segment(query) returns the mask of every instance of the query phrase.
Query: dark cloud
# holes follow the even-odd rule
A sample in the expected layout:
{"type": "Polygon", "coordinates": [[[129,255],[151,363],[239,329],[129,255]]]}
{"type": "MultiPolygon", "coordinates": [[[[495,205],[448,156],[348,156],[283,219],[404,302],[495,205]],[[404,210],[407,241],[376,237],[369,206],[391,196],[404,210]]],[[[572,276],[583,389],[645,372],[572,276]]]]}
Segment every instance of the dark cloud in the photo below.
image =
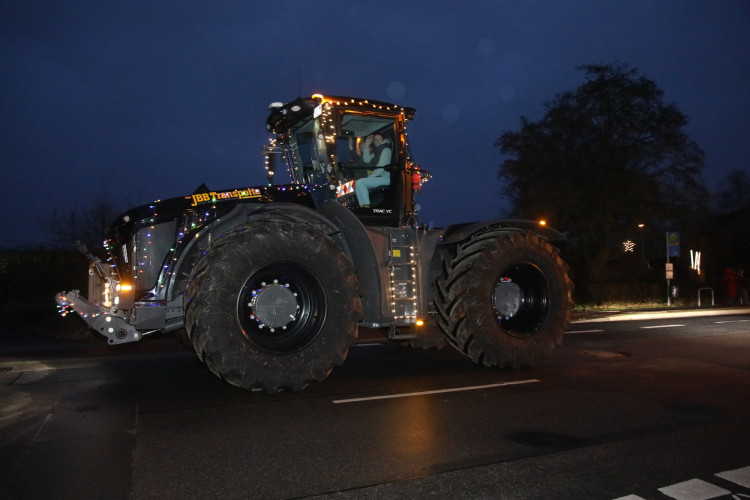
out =
{"type": "Polygon", "coordinates": [[[495,171],[501,159],[493,143],[504,130],[517,129],[519,115],[540,118],[544,102],[582,82],[576,66],[587,63],[624,61],[653,79],[691,119],[689,133],[707,153],[709,187],[731,168],[745,168],[750,152],[750,4],[744,1],[642,0],[627,2],[591,1],[575,2],[531,1],[406,2],[296,1],[275,2],[79,1],[4,1],[0,7],[0,162],[3,170],[2,207],[6,217],[0,232],[0,246],[40,243],[46,239],[38,224],[56,209],[64,211],[102,193],[129,205],[190,192],[201,182],[217,188],[264,183],[260,149],[267,139],[264,123],[268,103],[321,92],[390,100],[419,109],[409,135],[416,158],[435,175],[422,196],[423,218],[440,224],[503,215],[495,171]]]}

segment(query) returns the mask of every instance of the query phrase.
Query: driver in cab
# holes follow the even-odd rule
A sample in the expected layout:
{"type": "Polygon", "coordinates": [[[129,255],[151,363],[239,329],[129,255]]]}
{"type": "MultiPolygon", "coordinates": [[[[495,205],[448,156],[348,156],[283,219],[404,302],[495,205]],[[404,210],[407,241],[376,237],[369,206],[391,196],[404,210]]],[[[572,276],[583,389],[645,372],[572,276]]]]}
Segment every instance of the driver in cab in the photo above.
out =
{"type": "MultiPolygon", "coordinates": [[[[390,184],[390,174],[384,167],[388,166],[391,162],[392,154],[392,146],[389,139],[384,139],[382,135],[375,133],[367,136],[364,140],[360,150],[360,141],[358,141],[356,155],[360,157],[364,163],[376,168],[366,177],[357,180],[355,184],[355,191],[358,202],[361,207],[369,207],[370,203],[369,190],[386,185],[390,184]]],[[[349,149],[353,149],[352,144],[349,149]]]]}

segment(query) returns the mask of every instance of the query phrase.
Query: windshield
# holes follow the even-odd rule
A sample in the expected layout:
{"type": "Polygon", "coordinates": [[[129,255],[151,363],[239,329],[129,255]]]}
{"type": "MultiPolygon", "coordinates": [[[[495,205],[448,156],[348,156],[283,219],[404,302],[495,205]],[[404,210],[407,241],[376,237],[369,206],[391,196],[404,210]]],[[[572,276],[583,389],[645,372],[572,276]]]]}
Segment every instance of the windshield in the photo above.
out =
{"type": "Polygon", "coordinates": [[[293,183],[315,186],[329,185],[331,189],[326,191],[325,197],[332,195],[342,203],[352,208],[380,210],[374,213],[392,213],[399,176],[391,173],[398,171],[399,160],[403,150],[399,141],[401,137],[398,117],[321,105],[307,118],[292,124],[287,133],[278,136],[283,156],[293,183]]]}
{"type": "Polygon", "coordinates": [[[397,163],[397,156],[396,137],[393,119],[384,117],[352,114],[345,114],[341,122],[341,135],[337,137],[337,151],[340,156],[336,159],[342,166],[354,168],[381,167],[397,163]],[[365,165],[357,165],[362,162],[365,165]]]}
{"type": "Polygon", "coordinates": [[[290,129],[284,149],[284,156],[294,183],[319,184],[335,180],[342,181],[367,175],[367,170],[394,164],[398,161],[396,142],[395,123],[394,118],[350,113],[343,113],[340,120],[333,120],[330,115],[322,114],[314,118],[299,122],[290,129]]]}

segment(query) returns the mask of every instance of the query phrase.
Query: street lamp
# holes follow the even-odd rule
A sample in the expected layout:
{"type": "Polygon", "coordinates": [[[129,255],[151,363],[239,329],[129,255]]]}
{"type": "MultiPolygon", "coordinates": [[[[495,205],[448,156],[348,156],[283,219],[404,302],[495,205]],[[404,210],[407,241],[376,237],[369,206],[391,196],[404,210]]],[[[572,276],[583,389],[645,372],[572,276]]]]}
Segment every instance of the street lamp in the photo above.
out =
{"type": "MultiPolygon", "coordinates": [[[[645,235],[639,230],[638,235],[640,239],[641,253],[641,259],[646,262],[646,267],[650,270],[650,266],[646,257],[646,252],[645,235]]],[[[637,223],[637,229],[645,231],[646,227],[645,223],[637,223]]]]}

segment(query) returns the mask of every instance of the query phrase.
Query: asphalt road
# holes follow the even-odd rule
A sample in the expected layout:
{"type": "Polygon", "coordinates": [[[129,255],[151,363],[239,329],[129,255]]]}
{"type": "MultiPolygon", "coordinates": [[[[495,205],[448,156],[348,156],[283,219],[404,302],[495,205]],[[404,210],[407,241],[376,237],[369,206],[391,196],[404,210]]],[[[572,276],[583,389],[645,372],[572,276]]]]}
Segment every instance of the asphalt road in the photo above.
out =
{"type": "Polygon", "coordinates": [[[576,323],[552,358],[520,371],[488,369],[474,365],[449,349],[420,351],[369,336],[352,349],[348,361],[326,380],[299,393],[251,394],[229,386],[210,374],[194,356],[169,338],[116,348],[90,343],[6,344],[0,361],[0,498],[105,498],[110,499],[197,498],[611,498],[750,498],[750,309],[696,315],[617,316],[576,323]]]}

